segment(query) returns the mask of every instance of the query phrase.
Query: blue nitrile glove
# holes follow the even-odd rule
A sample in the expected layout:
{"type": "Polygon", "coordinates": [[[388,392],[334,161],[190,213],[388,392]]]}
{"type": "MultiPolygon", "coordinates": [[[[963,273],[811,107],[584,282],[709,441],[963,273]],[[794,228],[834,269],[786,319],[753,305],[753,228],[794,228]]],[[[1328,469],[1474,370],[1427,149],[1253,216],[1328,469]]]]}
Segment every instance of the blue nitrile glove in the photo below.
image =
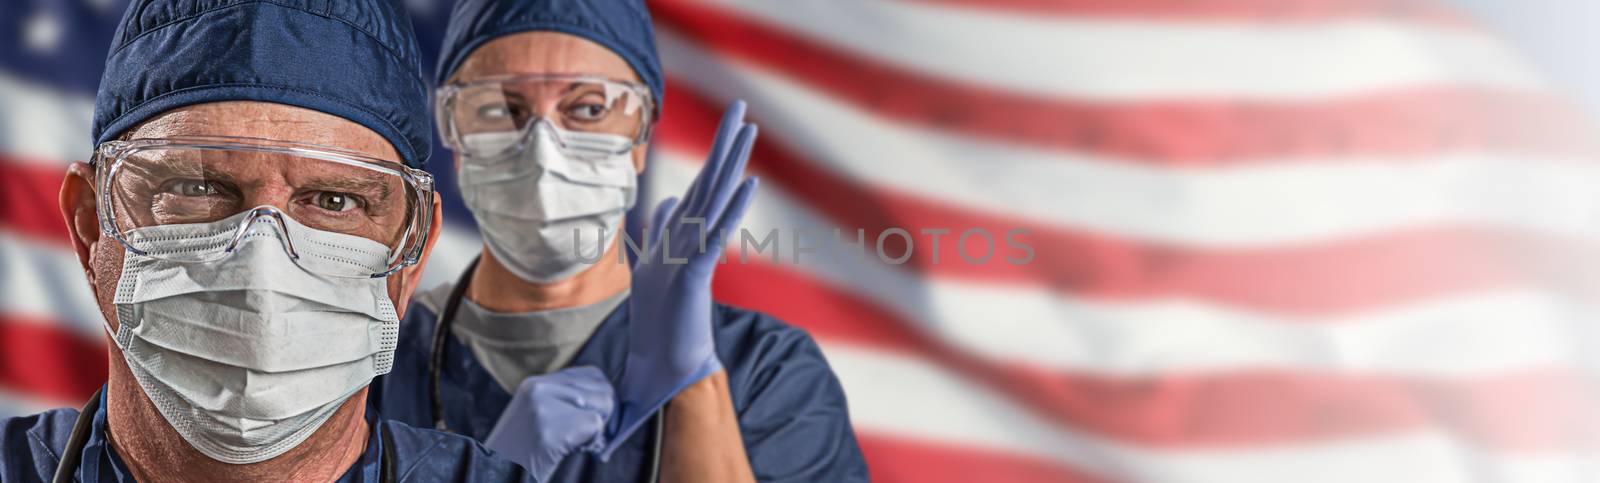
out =
{"type": "Polygon", "coordinates": [[[601,371],[595,367],[583,366],[525,379],[516,390],[511,401],[484,442],[487,447],[516,463],[523,465],[537,481],[546,481],[563,459],[574,450],[595,452],[603,448],[604,431],[613,411],[615,397],[611,383],[601,371]]]}
{"type": "Polygon", "coordinates": [[[604,460],[657,410],[684,388],[723,368],[713,349],[711,280],[729,233],[736,229],[757,188],[757,180],[742,177],[757,134],[757,127],[744,122],[745,103],[737,100],[728,108],[715,137],[708,159],[682,200],[666,199],[656,208],[645,255],[639,259],[633,271],[630,305],[631,320],[625,370],[617,387],[619,410],[606,439],[610,442],[600,456],[604,460]]]}

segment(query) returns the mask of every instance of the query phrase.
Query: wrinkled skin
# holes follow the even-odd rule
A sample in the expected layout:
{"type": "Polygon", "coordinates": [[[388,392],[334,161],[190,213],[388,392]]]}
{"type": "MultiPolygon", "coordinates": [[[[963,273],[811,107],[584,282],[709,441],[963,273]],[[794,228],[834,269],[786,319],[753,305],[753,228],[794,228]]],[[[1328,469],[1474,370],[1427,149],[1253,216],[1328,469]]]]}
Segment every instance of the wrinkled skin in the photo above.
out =
{"type": "MultiPolygon", "coordinates": [[[[304,443],[275,458],[254,464],[232,465],[212,460],[188,445],[164,419],[134,379],[119,349],[107,338],[109,373],[106,405],[112,445],[139,481],[203,481],[334,480],[364,452],[368,430],[365,420],[366,388],[356,393],[304,443]]],[[[400,159],[393,146],[375,132],[349,120],[311,110],[263,102],[231,101],[181,107],[155,117],[124,134],[123,139],[157,138],[200,135],[264,138],[336,147],[387,160],[400,159]]],[[[115,238],[101,236],[95,199],[94,168],[82,162],[70,166],[60,194],[60,207],[100,311],[115,332],[118,322],[111,302],[121,273],[125,249],[115,238]]],[[[248,206],[271,205],[292,213],[293,193],[280,169],[243,162],[234,174],[251,185],[248,206]]],[[[403,312],[422,275],[423,262],[392,275],[386,281],[391,302],[403,312]]],[[[424,260],[438,234],[440,213],[437,203],[431,208],[434,220],[424,260]]]]}

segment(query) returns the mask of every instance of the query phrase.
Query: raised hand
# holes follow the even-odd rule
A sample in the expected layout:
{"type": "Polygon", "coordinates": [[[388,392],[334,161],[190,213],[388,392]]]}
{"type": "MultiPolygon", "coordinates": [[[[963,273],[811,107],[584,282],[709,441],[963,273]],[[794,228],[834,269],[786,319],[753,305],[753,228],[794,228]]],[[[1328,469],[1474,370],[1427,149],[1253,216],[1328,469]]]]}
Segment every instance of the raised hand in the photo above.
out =
{"type": "Polygon", "coordinates": [[[624,372],[617,389],[620,402],[615,431],[608,437],[612,443],[601,455],[603,459],[654,412],[682,389],[722,369],[713,345],[711,280],[729,233],[736,230],[758,187],[756,178],[744,179],[744,171],[758,131],[756,126],[744,122],[745,104],[740,100],[729,106],[720,125],[706,163],[681,200],[667,199],[656,208],[647,241],[648,249],[634,269],[630,302],[629,348],[624,372]]]}

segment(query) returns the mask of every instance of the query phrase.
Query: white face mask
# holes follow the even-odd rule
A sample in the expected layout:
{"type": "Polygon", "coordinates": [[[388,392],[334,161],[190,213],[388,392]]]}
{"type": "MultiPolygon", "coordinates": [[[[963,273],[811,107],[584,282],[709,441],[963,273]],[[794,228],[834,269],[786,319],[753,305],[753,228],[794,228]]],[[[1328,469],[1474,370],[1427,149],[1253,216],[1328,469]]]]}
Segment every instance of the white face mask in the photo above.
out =
{"type": "MultiPolygon", "coordinates": [[[[243,464],[270,460],[303,442],[352,395],[391,367],[399,321],[383,278],[340,278],[313,274],[296,265],[284,247],[282,230],[268,218],[259,218],[232,254],[218,261],[180,263],[127,252],[114,300],[119,327],[112,335],[140,386],[176,432],[201,453],[224,463],[243,464]]],[[[381,272],[387,264],[389,250],[379,243],[360,237],[314,230],[284,216],[300,264],[322,273],[381,272]]],[[[133,230],[129,237],[163,238],[163,250],[222,250],[246,213],[213,223],[158,226],[133,230]]]]}
{"type": "Polygon", "coordinates": [[[520,133],[485,133],[464,136],[458,180],[465,201],[476,220],[492,255],[518,277],[534,283],[550,283],[568,278],[595,264],[635,201],[636,177],[630,152],[625,150],[633,141],[623,136],[565,131],[538,120],[522,149],[502,149],[520,139],[520,133]],[[483,156],[475,153],[507,152],[499,155],[483,156]]]}

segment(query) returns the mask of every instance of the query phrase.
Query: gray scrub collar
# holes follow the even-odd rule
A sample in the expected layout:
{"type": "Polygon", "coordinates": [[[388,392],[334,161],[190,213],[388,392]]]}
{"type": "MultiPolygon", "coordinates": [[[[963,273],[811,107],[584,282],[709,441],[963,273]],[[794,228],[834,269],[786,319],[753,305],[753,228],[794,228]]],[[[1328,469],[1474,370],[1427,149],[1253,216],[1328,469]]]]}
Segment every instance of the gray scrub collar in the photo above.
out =
{"type": "Polygon", "coordinates": [[[550,310],[519,313],[504,313],[492,311],[464,298],[461,305],[464,312],[459,314],[454,326],[458,335],[465,335],[484,345],[512,347],[548,347],[569,345],[587,340],[598,326],[627,298],[630,292],[626,290],[590,305],[550,310]]]}

